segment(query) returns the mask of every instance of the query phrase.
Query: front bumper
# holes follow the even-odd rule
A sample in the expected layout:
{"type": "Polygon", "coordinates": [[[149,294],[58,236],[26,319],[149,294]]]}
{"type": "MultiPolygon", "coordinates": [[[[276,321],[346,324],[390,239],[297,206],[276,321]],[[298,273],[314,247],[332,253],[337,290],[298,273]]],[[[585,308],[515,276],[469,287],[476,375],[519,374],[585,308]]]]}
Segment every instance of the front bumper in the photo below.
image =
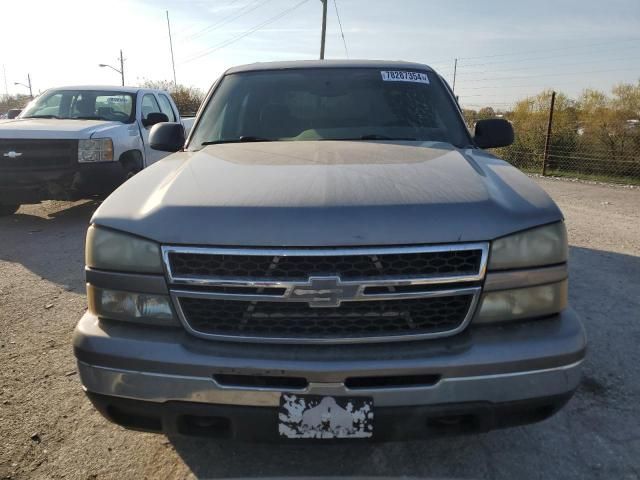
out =
{"type": "Polygon", "coordinates": [[[92,164],[78,164],[70,168],[0,171],[0,203],[9,204],[20,204],[37,203],[44,200],[74,200],[93,195],[104,195],[110,193],[126,179],[126,171],[121,162],[107,162],[92,164]]]}
{"type": "Polygon", "coordinates": [[[376,408],[392,416],[409,410],[422,417],[469,416],[485,419],[477,424],[486,429],[542,419],[538,412],[553,413],[570,397],[580,382],[580,366],[585,354],[586,342],[583,327],[573,311],[567,310],[548,319],[497,327],[470,328],[460,335],[443,339],[391,345],[380,344],[337,346],[312,346],[240,345],[200,340],[179,329],[152,329],[112,322],[100,322],[88,312],[79,323],[74,336],[74,347],[83,386],[99,409],[110,419],[128,427],[186,433],[176,427],[185,417],[220,417],[233,426],[228,429],[229,436],[247,437],[251,415],[258,413],[271,422],[277,422],[277,409],[282,391],[335,396],[372,396],[376,408]],[[309,383],[304,389],[256,388],[220,384],[212,378],[219,374],[305,378],[309,383]],[[348,388],[344,382],[353,378],[408,376],[431,375],[436,379],[432,384],[391,387],[348,388]],[[154,428],[131,421],[118,420],[145,411],[156,412],[154,428]],[[252,413],[248,416],[223,414],[239,408],[252,413]],[[499,412],[520,412],[510,420],[499,412]],[[112,412],[130,412],[122,417],[112,412]]]}
{"type": "MultiPolygon", "coordinates": [[[[300,442],[296,440],[284,439],[278,435],[278,414],[275,408],[170,401],[159,403],[86,393],[98,411],[110,421],[129,429],[151,432],[164,433],[170,436],[183,435],[250,441],[275,442],[300,442]]],[[[373,441],[403,440],[425,438],[435,434],[485,432],[494,429],[526,424],[546,419],[562,408],[571,397],[571,392],[563,395],[495,404],[487,402],[459,403],[403,407],[375,407],[373,441]]],[[[305,442],[327,442],[332,440],[304,439],[305,442]]]]}

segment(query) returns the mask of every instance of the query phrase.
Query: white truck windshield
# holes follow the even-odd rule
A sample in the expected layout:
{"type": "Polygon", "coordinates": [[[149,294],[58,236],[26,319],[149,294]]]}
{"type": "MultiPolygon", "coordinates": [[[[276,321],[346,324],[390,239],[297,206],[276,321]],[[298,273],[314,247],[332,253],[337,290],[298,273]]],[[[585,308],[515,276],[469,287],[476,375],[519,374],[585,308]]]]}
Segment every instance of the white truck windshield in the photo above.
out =
{"type": "Polygon", "coordinates": [[[26,108],[20,118],[48,118],[65,119],[118,121],[125,123],[133,121],[134,103],[133,94],[109,91],[83,90],[51,90],[39,97],[26,108]]]}

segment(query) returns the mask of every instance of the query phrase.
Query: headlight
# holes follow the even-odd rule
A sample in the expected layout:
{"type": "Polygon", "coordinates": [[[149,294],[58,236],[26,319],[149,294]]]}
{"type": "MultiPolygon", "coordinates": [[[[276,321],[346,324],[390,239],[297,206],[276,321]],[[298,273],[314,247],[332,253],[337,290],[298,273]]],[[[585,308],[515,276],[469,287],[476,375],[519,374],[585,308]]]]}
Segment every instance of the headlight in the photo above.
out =
{"type": "Polygon", "coordinates": [[[566,279],[564,281],[552,284],[516,289],[490,292],[483,294],[478,312],[473,320],[474,324],[493,323],[532,318],[555,314],[567,307],[568,285],[566,279]]]}
{"type": "Polygon", "coordinates": [[[179,322],[174,315],[169,296],[135,293],[98,288],[88,284],[87,289],[89,310],[99,317],[108,319],[163,326],[178,326],[179,322]]]}
{"type": "Polygon", "coordinates": [[[107,161],[113,161],[114,158],[113,143],[110,138],[101,138],[103,139],[80,140],[78,150],[78,162],[83,163],[91,163],[107,161]]]}
{"type": "Polygon", "coordinates": [[[566,262],[568,255],[567,235],[565,226],[563,222],[536,228],[498,239],[492,242],[488,268],[492,270],[500,270],[532,267],[557,264],[566,262]]]}
{"type": "Polygon", "coordinates": [[[85,257],[87,266],[98,269],[128,272],[149,273],[162,273],[163,269],[159,244],[130,235],[98,227],[90,226],[87,234],[85,257]]]}

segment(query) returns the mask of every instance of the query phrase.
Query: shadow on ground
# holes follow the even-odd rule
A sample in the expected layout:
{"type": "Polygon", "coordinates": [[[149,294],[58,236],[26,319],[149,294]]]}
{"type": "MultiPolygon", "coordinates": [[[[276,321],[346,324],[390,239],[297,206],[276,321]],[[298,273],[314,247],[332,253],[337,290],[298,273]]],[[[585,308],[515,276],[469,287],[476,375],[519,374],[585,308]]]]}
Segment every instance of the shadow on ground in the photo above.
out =
{"type": "Polygon", "coordinates": [[[0,260],[19,263],[42,278],[74,291],[84,292],[84,241],[89,221],[99,202],[87,201],[50,214],[46,217],[22,213],[18,213],[8,217],[0,218],[0,260]]]}

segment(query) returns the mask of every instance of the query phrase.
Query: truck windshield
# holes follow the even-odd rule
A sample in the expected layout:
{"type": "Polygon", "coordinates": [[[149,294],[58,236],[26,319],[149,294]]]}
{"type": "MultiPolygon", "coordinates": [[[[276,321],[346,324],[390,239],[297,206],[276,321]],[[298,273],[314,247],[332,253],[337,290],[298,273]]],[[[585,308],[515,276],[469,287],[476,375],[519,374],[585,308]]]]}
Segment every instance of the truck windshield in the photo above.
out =
{"type": "Polygon", "coordinates": [[[189,144],[189,150],[199,150],[203,145],[240,141],[313,140],[394,140],[439,141],[462,147],[469,145],[469,136],[454,102],[443,83],[433,72],[364,68],[310,68],[286,70],[246,72],[225,75],[203,113],[189,144]]]}
{"type": "Polygon", "coordinates": [[[125,123],[133,121],[134,117],[133,107],[134,103],[133,94],[110,91],[85,90],[52,90],[46,92],[30,104],[22,114],[20,118],[45,118],[68,119],[87,120],[94,119],[98,120],[117,121],[125,123]]]}

